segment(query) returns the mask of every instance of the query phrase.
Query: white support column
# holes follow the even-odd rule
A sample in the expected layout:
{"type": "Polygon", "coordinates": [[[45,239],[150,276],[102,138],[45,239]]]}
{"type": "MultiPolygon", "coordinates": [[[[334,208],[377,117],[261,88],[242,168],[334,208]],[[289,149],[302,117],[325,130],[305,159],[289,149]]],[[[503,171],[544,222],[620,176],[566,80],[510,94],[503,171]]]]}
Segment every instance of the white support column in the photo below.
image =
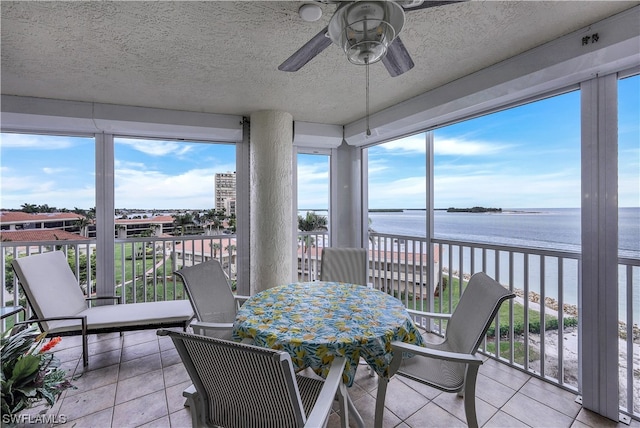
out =
{"type": "Polygon", "coordinates": [[[362,163],[361,156],[361,148],[350,146],[343,142],[341,146],[334,150],[331,159],[331,175],[330,184],[331,188],[330,221],[331,234],[330,238],[331,246],[336,247],[359,247],[364,244],[362,229],[358,226],[363,220],[362,181],[361,167],[362,163]]]}
{"type": "Polygon", "coordinates": [[[581,287],[579,299],[580,322],[581,390],[584,407],[616,421],[619,417],[618,330],[618,215],[617,182],[618,163],[617,148],[617,76],[613,74],[587,81],[581,84],[582,170],[582,248],[581,287]]]}
{"type": "MultiPolygon", "coordinates": [[[[436,254],[431,240],[434,236],[434,131],[429,131],[425,133],[426,155],[426,192],[426,237],[427,247],[426,251],[427,263],[429,273],[428,278],[429,291],[427,293],[427,311],[434,311],[434,292],[439,280],[439,263],[434,262],[436,254]]],[[[432,322],[436,321],[432,318],[432,322]]]]}
{"type": "Polygon", "coordinates": [[[293,119],[290,113],[275,111],[261,111],[252,114],[250,118],[251,131],[250,136],[250,225],[251,294],[282,284],[290,283],[293,277],[292,248],[291,241],[297,239],[292,234],[293,211],[292,202],[292,159],[293,119]]]}
{"type": "Polygon", "coordinates": [[[236,144],[236,228],[237,250],[237,292],[241,295],[250,295],[251,291],[250,286],[250,189],[250,146],[249,142],[250,130],[249,124],[247,120],[243,120],[243,136],[242,141],[236,144]]]}
{"type": "Polygon", "coordinates": [[[114,215],[115,210],[114,203],[114,143],[113,134],[95,134],[96,161],[95,178],[96,194],[96,200],[101,202],[96,204],[96,276],[97,280],[96,292],[98,296],[110,296],[114,295],[115,280],[114,239],[115,222],[114,215]]]}

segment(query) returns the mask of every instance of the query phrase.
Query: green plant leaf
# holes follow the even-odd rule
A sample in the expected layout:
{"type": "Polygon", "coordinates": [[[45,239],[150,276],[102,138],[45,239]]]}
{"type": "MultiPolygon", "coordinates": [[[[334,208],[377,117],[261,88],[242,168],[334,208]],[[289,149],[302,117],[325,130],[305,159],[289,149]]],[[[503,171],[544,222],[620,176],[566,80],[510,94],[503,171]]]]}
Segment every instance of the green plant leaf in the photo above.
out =
{"type": "Polygon", "coordinates": [[[25,355],[18,359],[13,369],[12,375],[10,379],[14,383],[18,381],[27,378],[36,374],[39,368],[40,360],[41,359],[34,355],[25,355]]]}

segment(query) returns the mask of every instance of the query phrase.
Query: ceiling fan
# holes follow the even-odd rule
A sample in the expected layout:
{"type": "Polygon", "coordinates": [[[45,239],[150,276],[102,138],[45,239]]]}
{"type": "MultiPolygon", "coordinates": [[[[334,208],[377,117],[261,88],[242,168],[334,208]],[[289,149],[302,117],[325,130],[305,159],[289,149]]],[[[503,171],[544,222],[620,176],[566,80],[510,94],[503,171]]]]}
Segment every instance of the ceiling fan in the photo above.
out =
{"type": "Polygon", "coordinates": [[[414,67],[414,62],[399,36],[404,24],[405,12],[434,7],[468,0],[433,1],[429,0],[347,1],[318,0],[325,3],[337,3],[338,6],[328,25],[280,65],[278,69],[282,71],[296,72],[330,45],[334,43],[344,50],[350,63],[368,65],[381,60],[392,77],[401,75],[414,67]]]}

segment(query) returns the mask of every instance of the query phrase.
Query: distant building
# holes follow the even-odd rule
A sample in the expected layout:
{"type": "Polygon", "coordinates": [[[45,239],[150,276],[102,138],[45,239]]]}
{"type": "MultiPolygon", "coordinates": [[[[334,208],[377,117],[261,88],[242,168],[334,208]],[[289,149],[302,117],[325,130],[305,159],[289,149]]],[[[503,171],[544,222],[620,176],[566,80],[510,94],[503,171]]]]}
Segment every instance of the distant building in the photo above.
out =
{"type": "Polygon", "coordinates": [[[236,215],[236,172],[227,172],[225,173],[215,173],[215,209],[220,210],[224,209],[228,215],[236,215]]]}
{"type": "Polygon", "coordinates": [[[28,213],[16,211],[4,211],[0,213],[0,230],[7,231],[33,230],[42,229],[50,229],[61,230],[74,233],[80,233],[80,228],[79,221],[84,220],[84,216],[79,214],[67,212],[43,213],[28,213]]]}
{"type": "Polygon", "coordinates": [[[125,238],[135,236],[139,236],[147,232],[149,236],[153,236],[157,237],[166,236],[174,232],[174,217],[166,215],[160,215],[162,216],[157,216],[139,219],[115,219],[116,238],[125,238]]]}

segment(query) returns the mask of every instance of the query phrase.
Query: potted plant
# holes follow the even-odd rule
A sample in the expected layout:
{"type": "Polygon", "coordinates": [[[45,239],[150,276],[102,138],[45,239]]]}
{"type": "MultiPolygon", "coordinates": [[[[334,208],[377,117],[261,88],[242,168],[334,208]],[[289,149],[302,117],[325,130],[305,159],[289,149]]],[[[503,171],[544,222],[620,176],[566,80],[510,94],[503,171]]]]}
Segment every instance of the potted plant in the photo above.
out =
{"type": "Polygon", "coordinates": [[[61,339],[60,337],[52,338],[44,344],[46,333],[40,333],[35,325],[11,335],[11,330],[1,338],[0,348],[1,370],[1,408],[3,425],[6,419],[10,420],[11,416],[31,407],[42,400],[45,400],[48,406],[53,406],[62,392],[69,388],[75,388],[66,377],[66,372],[59,368],[59,361],[50,351],[61,339]]]}

